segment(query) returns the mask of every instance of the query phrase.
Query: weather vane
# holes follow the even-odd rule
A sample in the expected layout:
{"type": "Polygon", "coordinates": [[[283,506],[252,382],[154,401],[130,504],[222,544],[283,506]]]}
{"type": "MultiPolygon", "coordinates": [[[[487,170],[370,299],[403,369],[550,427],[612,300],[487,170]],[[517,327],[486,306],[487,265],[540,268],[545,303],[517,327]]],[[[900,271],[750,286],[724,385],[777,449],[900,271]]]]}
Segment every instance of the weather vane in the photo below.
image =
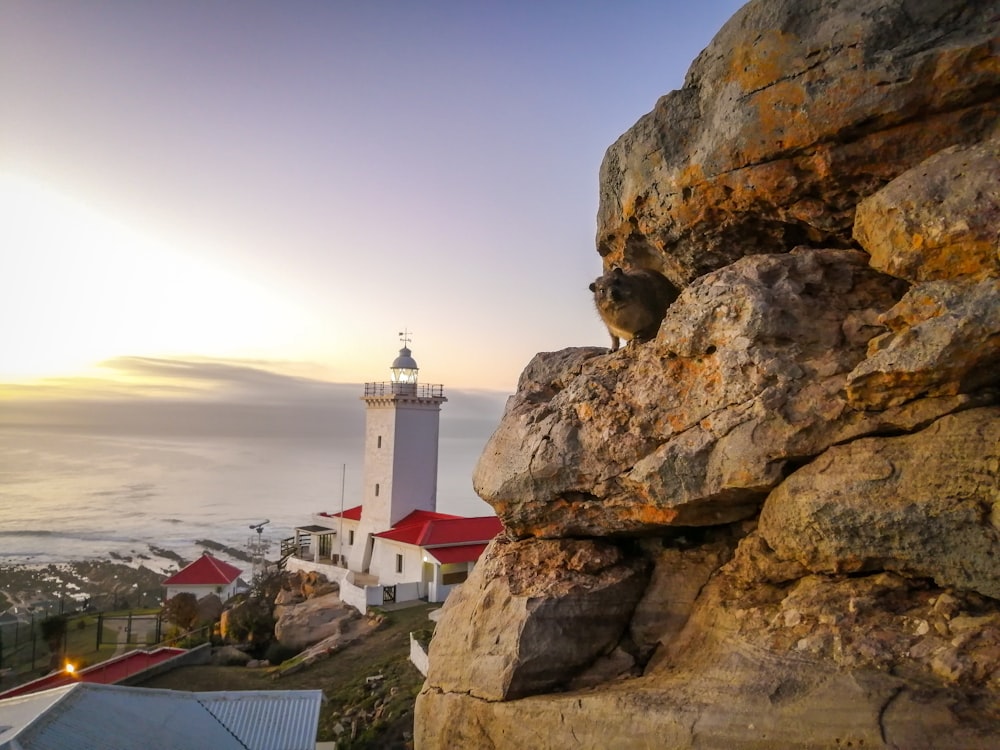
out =
{"type": "Polygon", "coordinates": [[[405,329],[398,334],[405,347],[408,347],[408,343],[412,340],[411,337],[411,332],[404,328],[405,329]]]}

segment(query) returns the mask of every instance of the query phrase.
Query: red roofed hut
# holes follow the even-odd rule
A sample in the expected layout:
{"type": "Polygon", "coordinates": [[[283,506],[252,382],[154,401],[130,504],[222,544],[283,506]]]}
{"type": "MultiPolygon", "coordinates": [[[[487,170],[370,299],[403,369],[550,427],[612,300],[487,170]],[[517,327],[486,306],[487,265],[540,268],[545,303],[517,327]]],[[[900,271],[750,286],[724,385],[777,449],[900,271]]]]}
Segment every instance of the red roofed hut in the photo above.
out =
{"type": "Polygon", "coordinates": [[[222,601],[226,601],[239,591],[245,585],[241,578],[242,570],[205,552],[202,556],[162,582],[166,590],[165,599],[168,600],[180,593],[185,592],[192,593],[198,600],[209,594],[216,594],[222,601]]]}

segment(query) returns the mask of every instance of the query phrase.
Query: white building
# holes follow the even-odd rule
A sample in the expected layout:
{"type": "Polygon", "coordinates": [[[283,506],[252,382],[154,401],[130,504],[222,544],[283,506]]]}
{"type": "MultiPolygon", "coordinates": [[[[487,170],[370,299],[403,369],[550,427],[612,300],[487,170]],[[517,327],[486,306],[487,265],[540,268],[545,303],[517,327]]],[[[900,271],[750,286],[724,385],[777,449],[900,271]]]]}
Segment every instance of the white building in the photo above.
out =
{"type": "Polygon", "coordinates": [[[164,599],[169,600],[179,593],[185,592],[193,594],[198,600],[209,594],[217,594],[223,603],[240,591],[245,585],[241,578],[242,571],[234,566],[216,558],[206,552],[199,558],[165,580],[161,584],[166,590],[164,599]]]}
{"type": "Polygon", "coordinates": [[[364,611],[367,606],[423,598],[437,602],[443,601],[451,587],[465,580],[487,543],[503,529],[497,516],[469,518],[436,512],[440,406],[447,401],[442,386],[417,383],[418,367],[405,343],[390,368],[391,381],[366,383],[363,396],[366,412],[362,503],[341,512],[321,512],[313,515],[313,523],[296,528],[296,534],[281,545],[290,570],[315,570],[341,583],[341,599],[364,611]]]}

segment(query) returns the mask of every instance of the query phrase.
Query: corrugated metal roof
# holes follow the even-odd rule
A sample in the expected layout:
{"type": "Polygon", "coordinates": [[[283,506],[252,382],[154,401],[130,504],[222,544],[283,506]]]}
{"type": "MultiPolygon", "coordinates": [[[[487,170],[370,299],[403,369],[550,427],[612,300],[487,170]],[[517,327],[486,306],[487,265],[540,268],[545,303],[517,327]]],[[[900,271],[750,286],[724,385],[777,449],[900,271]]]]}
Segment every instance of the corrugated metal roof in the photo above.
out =
{"type": "Polygon", "coordinates": [[[0,750],[176,750],[180,748],[211,748],[219,750],[314,750],[322,691],[257,691],[217,693],[192,693],[168,690],[78,683],[31,695],[0,701],[0,750]]]}
{"type": "MultiPolygon", "coordinates": [[[[175,691],[112,686],[89,683],[77,683],[73,685],[36,694],[43,697],[47,692],[63,691],[62,696],[10,739],[10,744],[0,745],[3,750],[23,747],[32,750],[175,750],[179,748],[212,748],[216,750],[245,750],[244,745],[193,698],[194,694],[175,691]]],[[[5,712],[0,704],[0,717],[5,712]]]]}
{"type": "Polygon", "coordinates": [[[318,690],[304,691],[271,691],[199,693],[198,701],[235,735],[241,739],[249,750],[313,750],[315,743],[320,708],[323,698],[322,691],[318,690]]]}
{"type": "Polygon", "coordinates": [[[17,735],[20,730],[37,719],[50,709],[52,705],[62,698],[65,693],[72,686],[66,686],[61,688],[48,690],[40,693],[21,696],[0,701],[0,748],[4,749],[15,746],[10,744],[12,739],[17,735]]]}

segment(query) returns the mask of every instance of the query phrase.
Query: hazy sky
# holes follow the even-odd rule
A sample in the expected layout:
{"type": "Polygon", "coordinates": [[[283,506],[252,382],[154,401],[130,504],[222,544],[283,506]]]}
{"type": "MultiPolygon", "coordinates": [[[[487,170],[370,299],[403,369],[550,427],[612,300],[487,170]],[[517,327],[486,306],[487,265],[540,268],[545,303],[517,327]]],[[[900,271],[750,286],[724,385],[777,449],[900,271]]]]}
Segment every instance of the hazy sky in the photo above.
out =
{"type": "Polygon", "coordinates": [[[0,384],[83,374],[141,378],[121,357],[205,364],[215,361],[337,383],[385,379],[403,327],[411,331],[423,382],[513,392],[520,371],[535,352],[585,345],[607,345],[608,338],[593,309],[586,286],[601,270],[594,243],[599,164],[607,147],[667,92],[680,87],[690,62],[742,3],[738,0],[591,1],[586,0],[338,2],[0,0],[0,384]]]}

